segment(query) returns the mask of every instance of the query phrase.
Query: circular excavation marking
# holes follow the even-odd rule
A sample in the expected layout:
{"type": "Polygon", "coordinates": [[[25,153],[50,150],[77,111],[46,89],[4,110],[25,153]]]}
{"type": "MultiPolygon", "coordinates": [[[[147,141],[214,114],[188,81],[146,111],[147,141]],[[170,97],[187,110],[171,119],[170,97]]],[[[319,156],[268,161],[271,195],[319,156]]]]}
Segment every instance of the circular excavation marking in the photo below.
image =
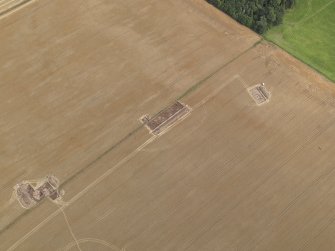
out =
{"type": "Polygon", "coordinates": [[[97,247],[93,250],[108,251],[126,251],[126,249],[124,248],[118,248],[117,246],[113,245],[106,241],[100,239],[92,238],[85,238],[81,239],[78,239],[77,242],[73,241],[68,244],[63,248],[58,251],[67,251],[78,250],[77,245],[77,244],[81,244],[79,245],[85,247],[85,243],[86,244],[94,243],[97,247]]]}

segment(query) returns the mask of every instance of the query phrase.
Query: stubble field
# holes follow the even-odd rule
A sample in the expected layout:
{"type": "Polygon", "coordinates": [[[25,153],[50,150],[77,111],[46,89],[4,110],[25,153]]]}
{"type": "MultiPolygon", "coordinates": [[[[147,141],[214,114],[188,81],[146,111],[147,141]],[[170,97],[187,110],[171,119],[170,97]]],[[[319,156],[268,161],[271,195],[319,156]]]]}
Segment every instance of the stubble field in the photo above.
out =
{"type": "Polygon", "coordinates": [[[335,245],[332,235],[334,227],[335,208],[334,171],[335,149],[332,143],[334,139],[335,89],[325,79],[281,50],[263,41],[256,35],[200,0],[148,1],[138,0],[135,9],[132,1],[106,1],[102,0],[74,1],[57,0],[52,2],[39,0],[0,20],[1,45],[0,50],[0,124],[0,175],[0,250],[234,250],[331,250],[335,245]],[[11,196],[15,184],[21,181],[39,178],[51,173],[59,178],[65,193],[62,206],[46,200],[30,210],[23,209],[11,196]],[[138,119],[145,114],[156,114],[177,99],[191,107],[191,113],[157,136],[151,134],[138,119]],[[248,88],[262,82],[272,95],[268,103],[258,106],[248,93],[248,88]]]}

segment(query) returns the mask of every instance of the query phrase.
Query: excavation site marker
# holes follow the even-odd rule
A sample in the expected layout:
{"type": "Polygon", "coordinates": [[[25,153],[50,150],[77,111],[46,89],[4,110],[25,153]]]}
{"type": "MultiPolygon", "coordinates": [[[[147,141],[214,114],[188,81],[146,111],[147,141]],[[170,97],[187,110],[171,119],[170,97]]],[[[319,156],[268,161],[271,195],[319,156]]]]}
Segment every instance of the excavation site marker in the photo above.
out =
{"type": "Polygon", "coordinates": [[[249,88],[248,87],[248,92],[250,96],[251,96],[257,105],[262,105],[269,102],[270,100],[271,95],[269,91],[265,88],[265,84],[263,82],[262,84],[258,84],[249,88]]]}
{"type": "Polygon", "coordinates": [[[59,181],[54,175],[50,175],[41,179],[32,181],[23,181],[19,183],[14,186],[14,193],[16,198],[22,207],[26,209],[30,209],[36,205],[45,198],[48,198],[55,202],[60,201],[63,195],[63,191],[59,191],[59,181]]]}
{"type": "Polygon", "coordinates": [[[186,116],[191,110],[191,108],[184,104],[179,101],[177,101],[171,105],[160,112],[151,118],[149,115],[145,115],[140,118],[140,120],[148,129],[152,134],[157,135],[159,134],[166,129],[171,126],[177,121],[186,116]]]}

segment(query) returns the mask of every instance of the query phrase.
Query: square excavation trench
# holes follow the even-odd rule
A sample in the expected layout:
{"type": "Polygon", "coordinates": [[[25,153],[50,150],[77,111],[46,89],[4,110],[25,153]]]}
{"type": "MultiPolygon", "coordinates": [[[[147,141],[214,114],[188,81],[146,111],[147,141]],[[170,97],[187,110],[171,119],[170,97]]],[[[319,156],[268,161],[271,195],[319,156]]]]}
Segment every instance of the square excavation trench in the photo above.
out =
{"type": "Polygon", "coordinates": [[[152,117],[148,116],[150,115],[145,115],[140,118],[140,120],[148,129],[152,134],[157,135],[159,134],[166,129],[174,124],[179,120],[186,116],[192,110],[188,106],[184,104],[179,101],[177,101],[171,105],[152,117]]]}
{"type": "Polygon", "coordinates": [[[271,95],[269,91],[266,88],[264,84],[259,84],[248,88],[248,92],[249,94],[253,99],[257,105],[262,105],[269,102],[270,100],[271,95]]]}

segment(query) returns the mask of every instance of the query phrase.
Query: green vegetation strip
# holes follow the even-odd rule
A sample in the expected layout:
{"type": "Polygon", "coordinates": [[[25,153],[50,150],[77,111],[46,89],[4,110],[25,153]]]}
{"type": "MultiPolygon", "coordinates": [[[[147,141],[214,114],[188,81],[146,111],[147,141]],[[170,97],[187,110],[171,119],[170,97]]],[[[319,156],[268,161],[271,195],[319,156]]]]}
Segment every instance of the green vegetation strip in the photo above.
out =
{"type": "Polygon", "coordinates": [[[254,48],[264,40],[262,38],[256,42],[250,47],[233,58],[229,61],[225,63],[211,73],[209,75],[197,82],[188,89],[177,98],[177,100],[180,100],[197,90],[200,86],[202,86],[205,82],[216,74],[228,65],[236,60],[240,57],[245,54],[249,51],[254,48]]]}
{"type": "Polygon", "coordinates": [[[295,7],[287,12],[284,17],[282,24],[269,30],[265,35],[265,38],[273,42],[310,66],[334,82],[335,82],[335,0],[297,0],[295,7]]]}

